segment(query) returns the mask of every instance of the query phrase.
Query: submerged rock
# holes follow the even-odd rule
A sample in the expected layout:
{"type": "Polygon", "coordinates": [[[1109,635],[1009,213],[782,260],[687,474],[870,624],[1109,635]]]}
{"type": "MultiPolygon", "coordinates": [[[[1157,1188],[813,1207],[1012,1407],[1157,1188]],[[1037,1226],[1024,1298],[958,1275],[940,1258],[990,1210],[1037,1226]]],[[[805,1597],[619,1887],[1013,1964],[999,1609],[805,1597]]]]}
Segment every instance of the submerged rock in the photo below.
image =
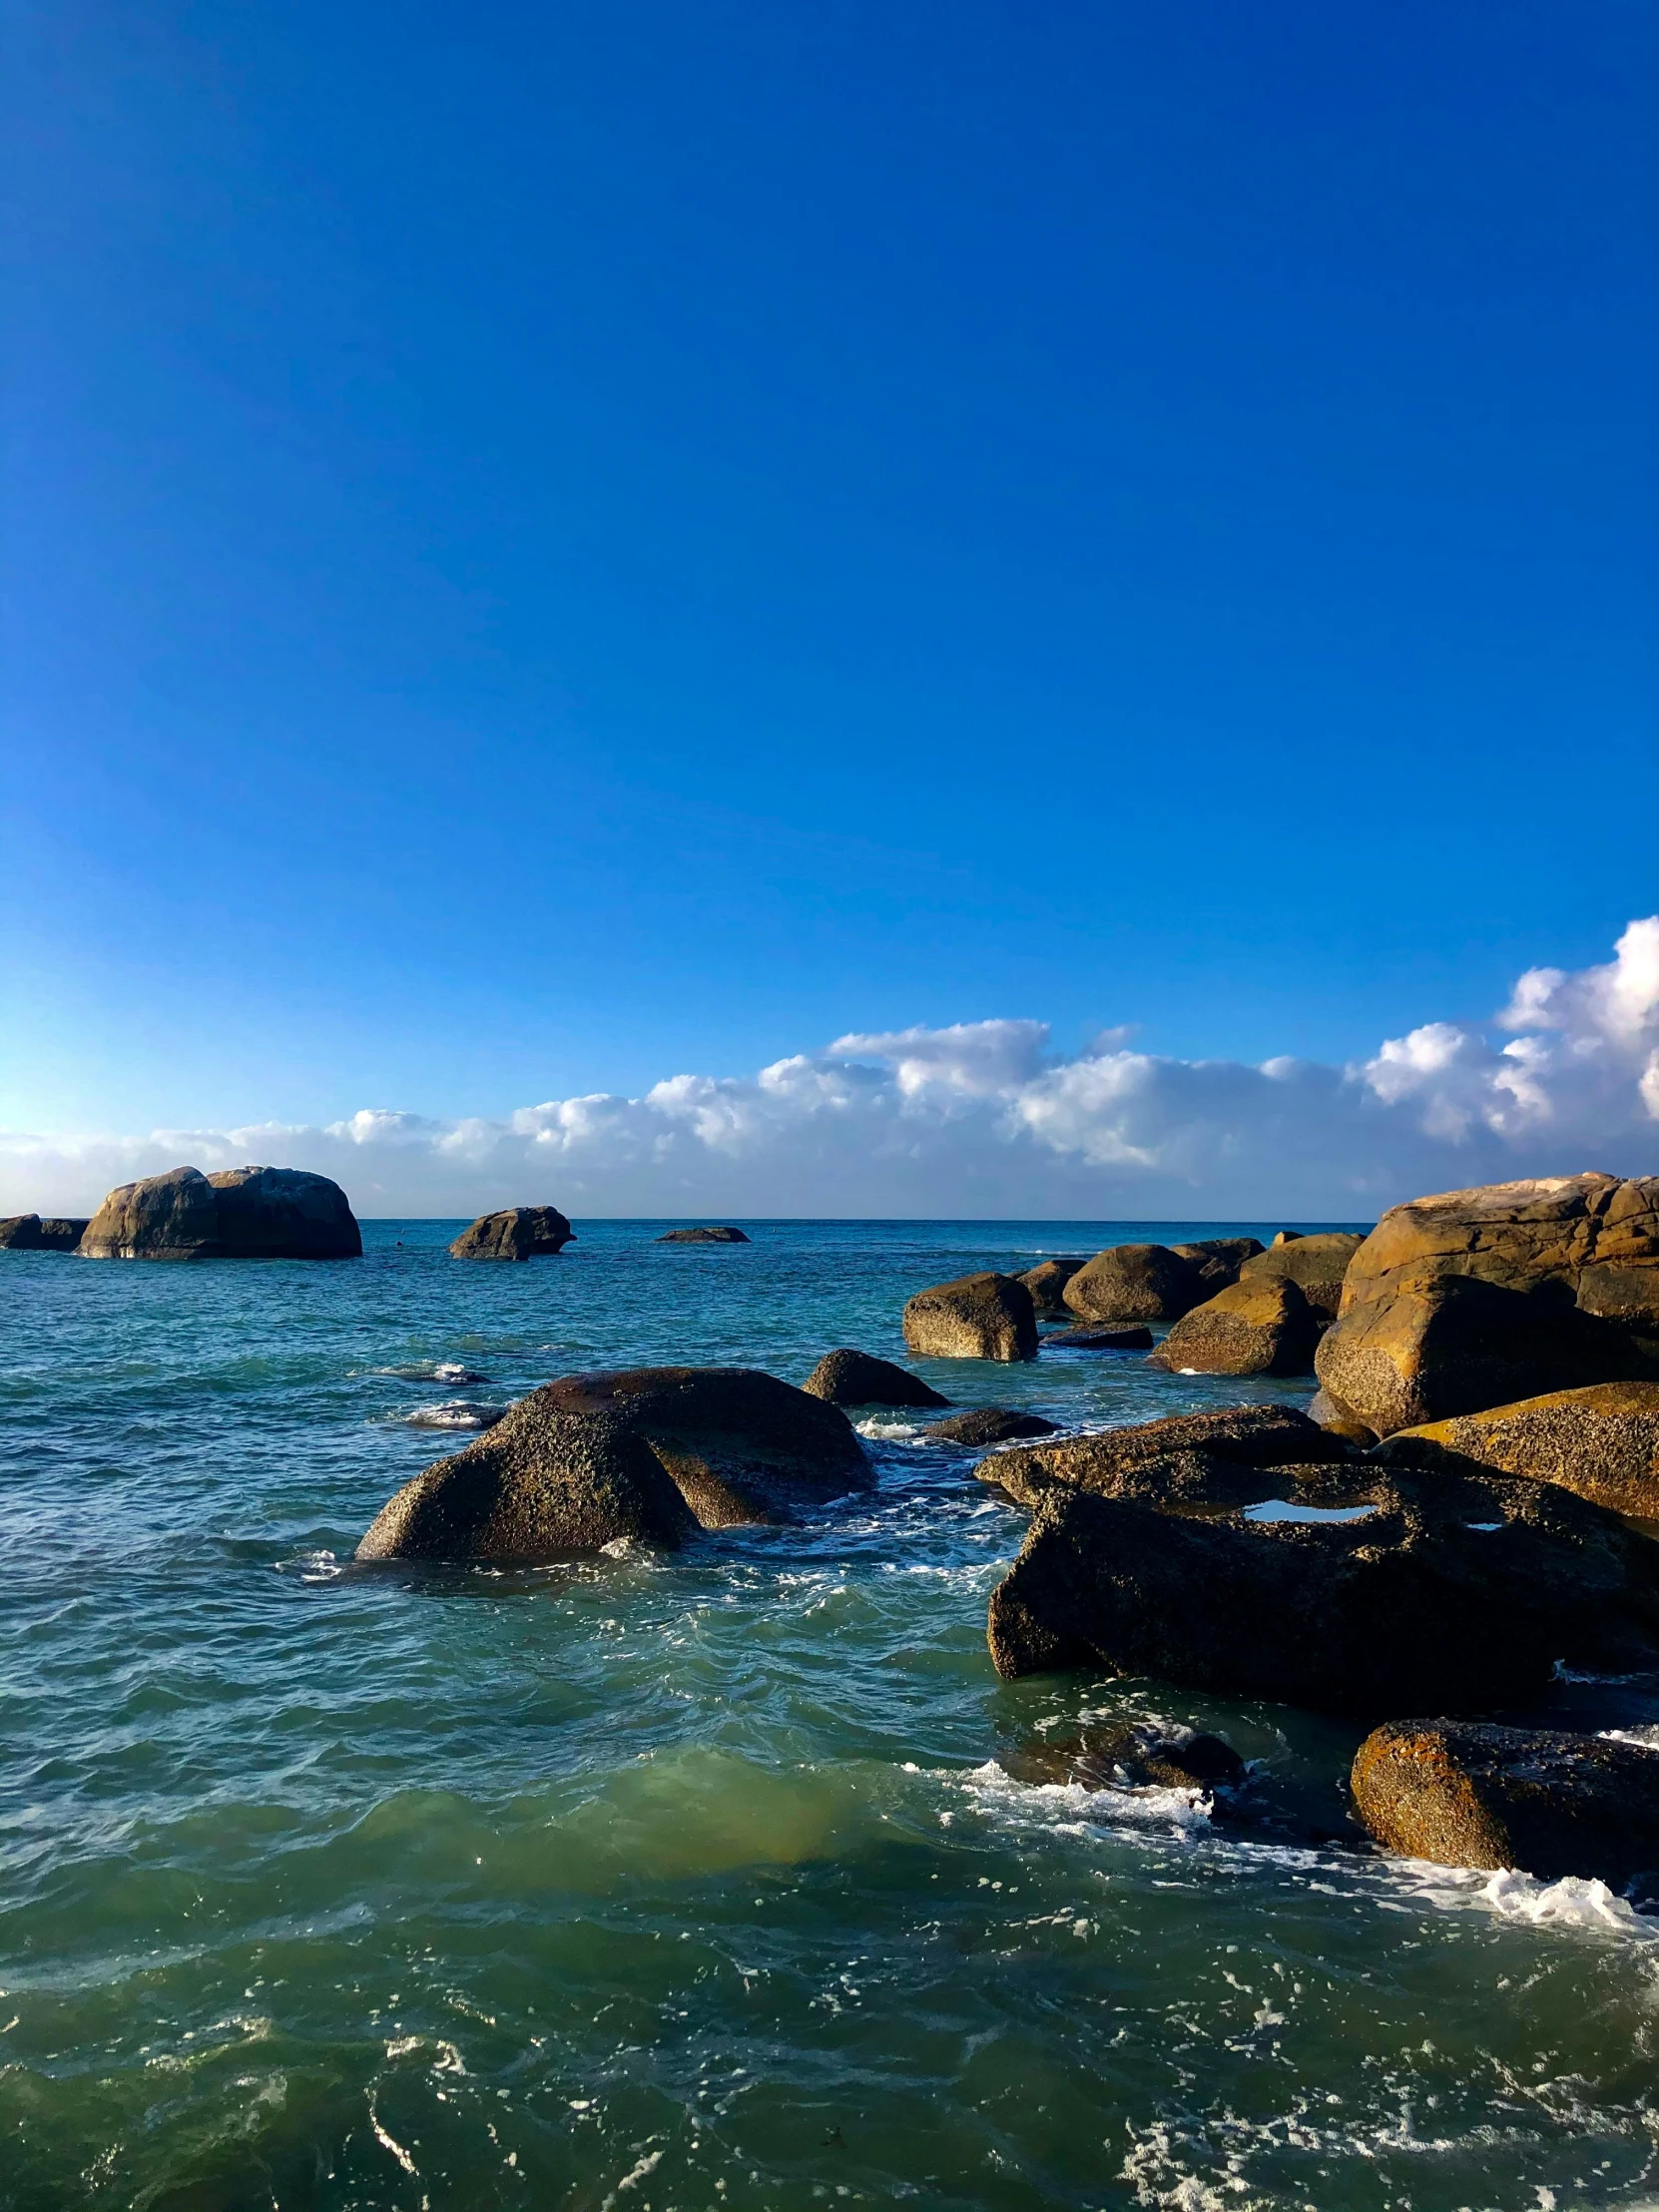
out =
{"type": "Polygon", "coordinates": [[[1369,1716],[1411,1708],[1468,1713],[1512,1701],[1549,1683],[1557,1662],[1613,1672],[1659,1660],[1659,1548],[1604,1511],[1555,1487],[1488,1473],[1464,1478],[1349,1464],[1340,1470],[1348,1501],[1335,1504],[1331,1476],[1318,1482],[1319,1503],[1294,1493],[1246,1510],[1201,1511],[1074,1491],[1039,1499],[1020,1557],[991,1598],[987,1632],[994,1664],[1005,1677],[1076,1666],[1164,1678],[1190,1688],[1369,1716]]]}
{"type": "Polygon", "coordinates": [[[902,1326],[906,1346],[916,1356],[961,1359],[981,1359],[1007,1363],[1033,1359],[1039,1347],[1031,1293],[1017,1278],[986,1271],[932,1287],[913,1296],[903,1309],[902,1326]]]}
{"type": "Polygon", "coordinates": [[[449,1245],[449,1253],[457,1259],[526,1262],[534,1257],[555,1255],[575,1237],[569,1222],[559,1210],[548,1205],[506,1209],[479,1217],[449,1245]]]}
{"type": "Polygon", "coordinates": [[[1396,1431],[1380,1447],[1378,1456],[1385,1462],[1427,1467],[1481,1465],[1559,1485],[1616,1512],[1659,1523],[1659,1382],[1607,1382],[1551,1393],[1430,1424],[1396,1431]]]}
{"type": "Polygon", "coordinates": [[[328,1259],[361,1256],[361,1234],[342,1189],[326,1177],[294,1169],[251,1167],[205,1175],[193,1167],[184,1167],[113,1190],[87,1226],[78,1246],[82,1257],[186,1261],[224,1258],[328,1259]]]}
{"type": "Polygon", "coordinates": [[[1151,1723],[1118,1723],[1088,1728],[1070,1737],[1044,1739],[1000,1756],[999,1763],[1014,1779],[1042,1784],[1075,1783],[1089,1789],[1182,1789],[1210,1797],[1218,1790],[1236,1790],[1246,1781],[1246,1763],[1224,1740],[1212,1734],[1167,1728],[1151,1723]]]}
{"type": "Polygon", "coordinates": [[[905,1407],[942,1407],[951,1402],[920,1380],[896,1365],[848,1347],[830,1352],[820,1361],[802,1386],[806,1392],[838,1405],[879,1405],[905,1407]]]}
{"type": "Polygon", "coordinates": [[[1243,1377],[1258,1374],[1296,1375],[1310,1372],[1321,1326],[1294,1282],[1253,1279],[1247,1272],[1239,1281],[1179,1319],[1152,1357],[1151,1365],[1170,1371],[1243,1377]]]}
{"type": "Polygon", "coordinates": [[[943,1421],[931,1424],[923,1433],[927,1440],[947,1442],[969,1447],[987,1446],[1010,1440],[1058,1433],[1057,1424],[1037,1414],[1021,1410],[996,1407],[982,1407],[954,1415],[943,1421]]]}
{"type": "Polygon", "coordinates": [[[1185,1453],[1199,1453],[1251,1469],[1328,1462],[1353,1456],[1337,1440],[1295,1407],[1264,1404],[1169,1416],[1133,1426],[1068,1437],[1059,1443],[1000,1454],[977,1471],[1022,1503],[1031,1504],[1053,1490],[1092,1490],[1104,1495],[1123,1495],[1122,1479],[1127,1470],[1167,1462],[1185,1453]]]}
{"type": "Polygon", "coordinates": [[[1143,1352],[1152,1350],[1154,1341],[1151,1331],[1143,1327],[1108,1329],[1081,1325],[1051,1333],[1042,1342],[1047,1346],[1076,1350],[1123,1352],[1143,1352]]]}
{"type": "Polygon", "coordinates": [[[870,1465],[841,1410],[757,1370],[675,1368],[575,1375],[545,1385],[514,1405],[499,1425],[465,1450],[425,1470],[389,1501],[358,1546],[358,1557],[534,1558],[595,1549],[623,1535],[672,1546],[696,1528],[790,1520],[802,1510],[873,1484],[870,1465]]]}
{"type": "Polygon", "coordinates": [[[1085,1323],[1159,1322],[1177,1320],[1208,1294],[1198,1266],[1166,1247],[1154,1244],[1129,1244],[1106,1249],[1089,1261],[1065,1286],[1064,1304],[1085,1323]]]}
{"type": "Polygon", "coordinates": [[[0,1249],[70,1252],[75,1250],[89,1224],[87,1220],[25,1214],[0,1220],[0,1249]]]}
{"type": "Polygon", "coordinates": [[[1620,1890],[1659,1871],[1659,1753],[1640,1746],[1562,1731],[1506,1727],[1480,1722],[1439,1719],[1387,1723],[1368,1736],[1355,1758],[1350,1785],[1356,1809],[1368,1832],[1387,1850],[1410,1858],[1476,1869],[1518,1868],[1547,1881],[1570,1876],[1597,1878],[1620,1890]]]}
{"type": "Polygon", "coordinates": [[[747,1244],[752,1241],[742,1230],[730,1226],[685,1227],[666,1233],[655,1240],[660,1243],[704,1245],[724,1245],[747,1244]]]}
{"type": "Polygon", "coordinates": [[[1060,1320],[1071,1318],[1062,1299],[1067,1282],[1086,1264],[1086,1257],[1048,1259],[1015,1278],[1030,1291],[1035,1312],[1040,1319],[1060,1320]]]}

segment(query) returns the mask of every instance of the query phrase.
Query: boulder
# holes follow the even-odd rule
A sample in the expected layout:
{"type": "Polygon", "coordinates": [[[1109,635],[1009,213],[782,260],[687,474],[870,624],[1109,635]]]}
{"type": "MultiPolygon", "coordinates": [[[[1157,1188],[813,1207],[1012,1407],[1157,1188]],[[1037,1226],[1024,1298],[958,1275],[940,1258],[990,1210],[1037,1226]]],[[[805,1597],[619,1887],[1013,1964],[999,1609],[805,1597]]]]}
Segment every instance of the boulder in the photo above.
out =
{"type": "Polygon", "coordinates": [[[1074,1667],[1160,1677],[1192,1689],[1369,1716],[1401,1710],[1480,1711],[1541,1690],[1558,1663],[1617,1672],[1659,1660],[1659,1548],[1606,1512],[1555,1487],[1492,1474],[1464,1477],[1349,1465],[1349,1501],[1334,1505],[1331,1476],[1306,1495],[1206,1513],[1075,1491],[1039,1499],[1023,1549],[989,1604],[988,1635],[994,1664],[1004,1677],[1074,1667]]]}
{"type": "Polygon", "coordinates": [[[1092,1323],[1176,1321],[1207,1295],[1197,1265],[1159,1244],[1133,1244],[1107,1248],[1092,1259],[1065,1286],[1064,1303],[1081,1321],[1092,1323]]]}
{"type": "Polygon", "coordinates": [[[479,1217],[450,1244],[449,1253],[459,1259],[525,1262],[534,1257],[555,1255],[575,1237],[567,1217],[551,1206],[514,1207],[479,1217]]]}
{"type": "Polygon", "coordinates": [[[1314,1368],[1331,1401],[1344,1416],[1361,1422],[1380,1435],[1549,1392],[1641,1373],[1646,1364],[1630,1339],[1613,1324],[1551,1298],[1519,1291],[1471,1275],[1451,1274],[1412,1279],[1372,1300],[1351,1305],[1346,1291],[1342,1318],[1320,1338],[1314,1368]]]}
{"type": "Polygon", "coordinates": [[[205,1175],[193,1167],[184,1167],[111,1191],[78,1243],[82,1257],[146,1260],[199,1260],[223,1258],[327,1259],[361,1256],[361,1234],[342,1189],[326,1177],[293,1169],[251,1167],[205,1175]]]}
{"type": "Polygon", "coordinates": [[[684,1227],[667,1233],[655,1240],[661,1243],[703,1245],[726,1245],[747,1244],[752,1241],[742,1230],[729,1226],[684,1227]]]}
{"type": "Polygon", "coordinates": [[[358,1558],[539,1558],[598,1548],[622,1535],[673,1546],[700,1526],[789,1521],[803,1510],[874,1484],[870,1465],[841,1410],[757,1370],[676,1368],[581,1374],[547,1384],[516,1404],[489,1434],[413,1479],[384,1506],[357,1549],[358,1558]]]}
{"type": "Polygon", "coordinates": [[[1305,1233],[1289,1229],[1282,1229],[1271,1239],[1270,1250],[1278,1250],[1300,1240],[1305,1233]]]}
{"type": "Polygon", "coordinates": [[[1560,1486],[1616,1512],[1659,1523],[1659,1382],[1600,1383],[1556,1392],[1396,1432],[1381,1445],[1378,1456],[1386,1463],[1421,1466],[1478,1464],[1560,1486]]]}
{"type": "Polygon", "coordinates": [[[1062,1300],[1067,1282],[1087,1263],[1083,1257],[1049,1259],[1016,1277],[1030,1291],[1035,1312],[1040,1319],[1066,1320],[1071,1317],[1062,1300]]]}
{"type": "Polygon", "coordinates": [[[1264,1404],[1169,1416],[1151,1422],[1065,1438],[1059,1443],[1000,1454],[976,1472],[1028,1506],[1052,1491],[1092,1491],[1105,1495],[1121,1495],[1125,1472],[1194,1452],[1252,1469],[1341,1461],[1354,1455],[1301,1411],[1286,1405],[1264,1404]]]}
{"type": "Polygon", "coordinates": [[[1084,1351],[1147,1352],[1152,1350],[1154,1341],[1151,1331],[1144,1327],[1109,1329],[1081,1325],[1050,1333],[1043,1341],[1045,1346],[1084,1351]]]}
{"type": "Polygon", "coordinates": [[[1238,1279],[1241,1270],[1249,1261],[1265,1252],[1261,1242],[1253,1236],[1238,1238],[1225,1238],[1178,1244],[1169,1248],[1177,1257],[1186,1261],[1197,1271],[1201,1298],[1209,1298],[1238,1279]]]}
{"type": "Polygon", "coordinates": [[[996,1407],[980,1407],[930,1425],[923,1433],[928,1440],[977,1447],[987,1446],[1011,1440],[1058,1433],[1058,1425],[1042,1416],[1026,1411],[996,1407]]]}
{"type": "Polygon", "coordinates": [[[0,1249],[68,1252],[75,1250],[88,1225],[87,1219],[43,1218],[34,1213],[0,1220],[0,1249]]]}
{"type": "Polygon", "coordinates": [[[1033,1359],[1039,1347],[1031,1292],[1016,1278],[986,1271],[932,1287],[913,1296],[903,1309],[902,1326],[905,1343],[915,1356],[957,1359],[982,1359],[1008,1363],[1033,1359]]]}
{"type": "Polygon", "coordinates": [[[1322,1387],[1315,1394],[1308,1407],[1308,1415],[1331,1433],[1368,1451],[1380,1440],[1369,1426],[1342,1412],[1322,1387]]]}
{"type": "Polygon", "coordinates": [[[1247,1780],[1246,1762],[1225,1741],[1214,1735],[1144,1723],[1118,1723],[1087,1728],[1072,1736],[1046,1738],[999,1756],[999,1764],[1016,1780],[1039,1784],[1076,1784],[1088,1789],[1180,1789],[1210,1797],[1217,1789],[1238,1790],[1247,1780]]]}
{"type": "Polygon", "coordinates": [[[1519,1868],[1547,1881],[1567,1876],[1597,1878],[1620,1890],[1659,1870],[1659,1754],[1646,1747],[1563,1731],[1499,1726],[1487,1722],[1436,1719],[1389,1722],[1365,1738],[1355,1759],[1350,1782],[1354,1805],[1367,1830],[1384,1849],[1417,1860],[1478,1869],[1519,1868]]]}
{"type": "Polygon", "coordinates": [[[838,1349],[822,1359],[802,1386],[807,1393],[838,1405],[879,1405],[903,1407],[945,1407],[950,1401],[917,1378],[895,1365],[853,1349],[838,1349]]]}
{"type": "Polygon", "coordinates": [[[1306,1374],[1310,1371],[1321,1327],[1294,1282],[1255,1279],[1248,1274],[1184,1316],[1172,1328],[1148,1364],[1171,1371],[1233,1376],[1306,1374]]]}
{"type": "Polygon", "coordinates": [[[1240,1271],[1240,1282],[1254,1284],[1287,1283],[1294,1285],[1323,1326],[1337,1319],[1346,1276],[1354,1256],[1365,1240],[1356,1232],[1331,1232],[1299,1236],[1245,1261],[1240,1271]]]}

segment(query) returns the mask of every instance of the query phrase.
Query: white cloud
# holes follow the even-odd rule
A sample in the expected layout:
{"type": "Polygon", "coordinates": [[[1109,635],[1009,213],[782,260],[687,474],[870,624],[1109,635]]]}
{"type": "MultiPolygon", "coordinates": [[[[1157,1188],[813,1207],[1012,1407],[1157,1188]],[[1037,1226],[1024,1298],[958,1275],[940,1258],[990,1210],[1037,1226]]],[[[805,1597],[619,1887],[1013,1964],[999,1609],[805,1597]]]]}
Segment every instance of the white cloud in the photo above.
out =
{"type": "Polygon", "coordinates": [[[1125,1031],[1107,1030],[1074,1059],[1055,1052],[1045,1023],[1011,1019],[841,1036],[820,1054],[785,1057],[746,1079],[675,1074],[636,1099],[598,1093],[522,1108],[503,1119],[438,1120],[372,1108],[330,1125],[157,1131],[142,1137],[0,1136],[0,1211],[88,1211],[111,1185],[188,1161],[208,1170],[261,1159],[335,1175],[362,1214],[466,1214],[503,1203],[552,1201],[577,1214],[793,1214],[1364,1218],[1403,1195],[1525,1173],[1659,1169],[1659,916],[1631,922],[1609,963],[1576,972],[1537,968],[1522,976],[1495,1026],[1507,1043],[1446,1022],[1427,1022],[1346,1069],[1278,1057],[1259,1064],[1171,1059],[1130,1049],[1125,1031]]]}

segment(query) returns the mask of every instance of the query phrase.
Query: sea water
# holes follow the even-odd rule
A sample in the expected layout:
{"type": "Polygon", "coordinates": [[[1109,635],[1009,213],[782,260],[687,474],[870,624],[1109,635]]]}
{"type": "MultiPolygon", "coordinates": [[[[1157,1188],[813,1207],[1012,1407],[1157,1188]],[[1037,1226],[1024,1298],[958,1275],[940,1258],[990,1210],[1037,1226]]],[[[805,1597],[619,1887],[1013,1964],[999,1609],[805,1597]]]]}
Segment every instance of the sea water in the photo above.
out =
{"type": "MultiPolygon", "coordinates": [[[[245,2212],[252,2208],[577,2208],[614,2212],[820,2206],[1443,2208],[1638,2205],[1658,2180],[1659,1947],[1649,1924],[1596,1884],[1468,1875],[1220,1830],[1193,1797],[1018,1782],[1001,1762],[1118,1717],[1210,1728],[1339,1828],[1356,1729],[1287,1709],[1084,1675],[999,1683],[984,1648],[985,1602],[1022,1538],[1024,1517],[904,1414],[862,1423],[880,1486],[795,1527],[718,1532],[675,1557],[639,1551],[531,1572],[353,1566],[352,1546],[384,1498],[427,1460],[467,1440],[418,1425],[424,1408],[498,1407],[550,1377],[585,1368],[670,1362],[755,1364],[796,1382],[837,1344],[901,1359],[901,1303],[941,1277],[1207,1225],[753,1223],[747,1248],[657,1246],[658,1223],[586,1223],[564,1256],[519,1267],[449,1261],[450,1223],[369,1223],[359,1264],[143,1266],[0,1253],[5,1597],[0,1609],[0,2205],[245,2212]]],[[[912,1362],[957,1404],[1008,1403],[1099,1426],[1245,1398],[1305,1401],[1309,1385],[1166,1376],[1125,1355],[1048,1352],[1028,1367],[912,1362]]],[[[1618,1719],[1648,1741],[1659,1705],[1629,1684],[1618,1719]]],[[[1561,1718],[1582,1720],[1600,1690],[1563,1684],[1561,1718]]]]}

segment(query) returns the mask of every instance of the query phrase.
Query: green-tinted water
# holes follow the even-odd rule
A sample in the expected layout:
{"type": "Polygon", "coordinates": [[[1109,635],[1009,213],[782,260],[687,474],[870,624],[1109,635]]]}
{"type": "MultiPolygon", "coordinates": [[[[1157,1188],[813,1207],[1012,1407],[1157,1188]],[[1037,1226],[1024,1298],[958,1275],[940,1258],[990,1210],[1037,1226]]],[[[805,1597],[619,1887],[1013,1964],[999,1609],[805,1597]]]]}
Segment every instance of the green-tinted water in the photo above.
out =
{"type": "MultiPolygon", "coordinates": [[[[591,1224],[563,1258],[518,1269],[449,1263],[441,1225],[371,1224],[361,1265],[159,1268],[0,1253],[6,1581],[0,1746],[0,2205],[163,2208],[553,2206],[629,2212],[900,2201],[1017,2212],[1089,2206],[1540,2207],[1639,2203],[1655,2156],[1659,1950],[1629,1913],[1577,1890],[1395,1868],[1347,1853],[1225,1840],[1181,1800],[1017,1785],[993,1761],[1095,1713],[1210,1725],[1331,1816],[1355,1732],[1278,1709],[1225,1706],[1144,1682],[996,1681],[983,1648],[984,1602],[1023,1528],[952,1453],[877,1433],[881,1493],[803,1529],[728,1532],[673,1560],[637,1556],[526,1575],[353,1569],[354,1540],[391,1488],[454,1441],[403,1416],[451,1397],[499,1401],[575,1367],[741,1360],[797,1380],[835,1343],[896,1356],[903,1296],[950,1273],[1108,1242],[1111,1225],[769,1225],[748,1249],[659,1250],[645,1224],[591,1224]],[[449,1362],[489,1378],[470,1386],[432,1379],[449,1362]]],[[[1119,1357],[1047,1354],[1029,1370],[932,1366],[950,1396],[1114,1422],[1267,1390],[1160,1376],[1119,1357]]]]}

